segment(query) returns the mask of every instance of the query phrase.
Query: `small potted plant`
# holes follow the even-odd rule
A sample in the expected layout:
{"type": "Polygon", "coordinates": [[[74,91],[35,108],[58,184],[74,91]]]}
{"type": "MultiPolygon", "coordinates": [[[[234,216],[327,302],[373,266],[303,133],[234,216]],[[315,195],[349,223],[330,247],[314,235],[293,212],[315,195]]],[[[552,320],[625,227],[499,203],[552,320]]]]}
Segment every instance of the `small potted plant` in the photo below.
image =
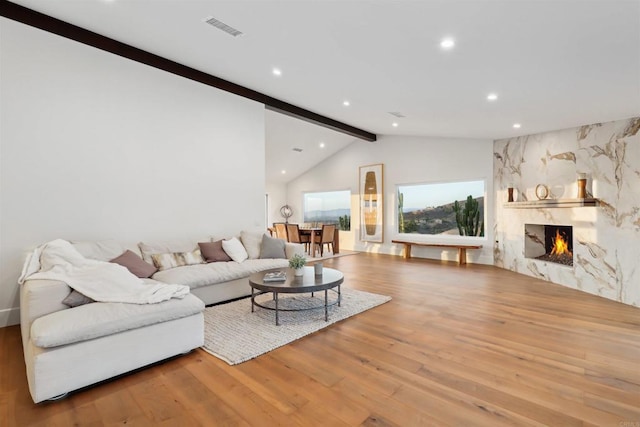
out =
{"type": "Polygon", "coordinates": [[[289,260],[289,267],[293,269],[294,269],[294,275],[297,276],[302,276],[304,273],[304,267],[306,263],[306,259],[305,257],[298,254],[296,254],[290,259],[289,260]]]}

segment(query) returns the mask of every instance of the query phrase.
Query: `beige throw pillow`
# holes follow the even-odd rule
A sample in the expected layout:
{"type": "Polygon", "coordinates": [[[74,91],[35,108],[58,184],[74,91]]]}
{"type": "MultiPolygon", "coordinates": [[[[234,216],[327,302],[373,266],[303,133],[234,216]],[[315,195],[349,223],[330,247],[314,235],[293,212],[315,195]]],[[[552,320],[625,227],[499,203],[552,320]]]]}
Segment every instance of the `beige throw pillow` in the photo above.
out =
{"type": "Polygon", "coordinates": [[[178,252],[158,254],[152,254],[151,257],[155,266],[160,270],[165,270],[182,266],[200,264],[204,263],[204,260],[199,249],[189,252],[178,252]]]}
{"type": "Polygon", "coordinates": [[[189,239],[182,239],[178,240],[150,242],[141,242],[137,244],[141,252],[143,260],[149,263],[153,263],[151,256],[153,254],[160,254],[184,252],[194,251],[194,250],[198,249],[197,241],[193,241],[189,239]]]}
{"type": "Polygon", "coordinates": [[[249,259],[258,259],[260,256],[262,237],[263,233],[257,232],[245,231],[241,231],[241,242],[245,249],[247,253],[249,259]]]}

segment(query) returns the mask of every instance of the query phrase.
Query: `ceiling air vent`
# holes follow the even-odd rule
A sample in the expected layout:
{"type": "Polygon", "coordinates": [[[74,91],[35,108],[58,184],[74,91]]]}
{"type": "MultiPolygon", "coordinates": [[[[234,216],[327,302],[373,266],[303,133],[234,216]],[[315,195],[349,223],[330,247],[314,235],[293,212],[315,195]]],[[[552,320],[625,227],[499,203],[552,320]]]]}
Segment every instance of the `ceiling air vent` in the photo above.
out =
{"type": "Polygon", "coordinates": [[[208,17],[203,21],[205,22],[212,26],[221,30],[235,37],[243,34],[242,32],[216,19],[212,17],[208,17]]]}
{"type": "Polygon", "coordinates": [[[293,148],[292,150],[296,152],[301,152],[304,150],[301,148],[293,148]]]}
{"type": "Polygon", "coordinates": [[[403,118],[405,117],[402,113],[398,112],[389,112],[389,114],[398,118],[403,118]]]}

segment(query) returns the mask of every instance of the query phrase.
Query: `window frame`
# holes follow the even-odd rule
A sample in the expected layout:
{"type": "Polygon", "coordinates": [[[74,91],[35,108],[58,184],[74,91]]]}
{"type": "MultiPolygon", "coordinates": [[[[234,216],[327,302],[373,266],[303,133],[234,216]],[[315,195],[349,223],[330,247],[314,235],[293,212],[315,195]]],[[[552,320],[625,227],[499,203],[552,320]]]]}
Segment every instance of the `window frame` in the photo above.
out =
{"type": "Polygon", "coordinates": [[[486,242],[488,238],[487,222],[488,212],[488,181],[486,177],[468,178],[452,180],[426,181],[394,184],[395,191],[394,196],[394,215],[393,228],[395,239],[411,240],[419,242],[449,242],[453,243],[472,242],[477,243],[482,242],[486,242]],[[399,203],[398,196],[400,187],[427,185],[437,185],[448,184],[465,183],[468,182],[482,182],[484,189],[483,193],[484,201],[483,210],[484,236],[467,236],[448,234],[430,234],[408,233],[400,233],[398,229],[399,225],[398,221],[399,215],[399,203]]]}
{"type": "MultiPolygon", "coordinates": [[[[333,193],[344,192],[348,193],[348,205],[350,222],[353,217],[352,198],[353,196],[351,188],[346,188],[344,189],[313,191],[306,191],[302,192],[302,204],[301,202],[302,210],[302,216],[301,214],[302,223],[307,224],[313,223],[319,221],[307,221],[306,214],[306,196],[310,194],[327,193],[333,193]]],[[[340,230],[343,231],[352,231],[352,227],[350,226],[349,230],[340,230]]],[[[337,229],[339,229],[339,222],[336,222],[337,229]]]]}

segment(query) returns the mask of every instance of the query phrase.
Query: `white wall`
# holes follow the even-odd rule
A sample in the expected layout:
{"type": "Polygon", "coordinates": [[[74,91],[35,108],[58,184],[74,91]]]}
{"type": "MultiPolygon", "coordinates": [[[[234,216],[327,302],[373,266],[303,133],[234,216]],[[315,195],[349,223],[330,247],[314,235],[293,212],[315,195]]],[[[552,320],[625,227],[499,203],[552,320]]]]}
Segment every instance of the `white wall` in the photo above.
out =
{"type": "Polygon", "coordinates": [[[284,220],[280,213],[280,208],[287,203],[287,197],[286,184],[266,182],[266,190],[269,199],[268,216],[267,223],[269,227],[275,222],[283,222],[284,220]]]}
{"type": "MultiPolygon", "coordinates": [[[[390,241],[397,237],[396,185],[400,184],[485,179],[487,184],[486,193],[487,224],[493,224],[493,163],[492,154],[493,144],[492,140],[460,139],[428,137],[383,136],[373,143],[357,141],[290,183],[287,188],[288,201],[294,208],[294,222],[302,222],[302,193],[310,191],[351,190],[352,194],[352,231],[340,244],[341,249],[396,254],[400,254],[402,248],[390,241]],[[359,166],[384,163],[385,228],[383,244],[359,242],[359,215],[358,180],[359,166]]],[[[468,251],[469,262],[492,264],[493,227],[485,227],[486,237],[478,243],[484,246],[482,251],[468,251]]],[[[456,250],[441,250],[426,248],[414,248],[412,256],[448,260],[456,260],[456,250]]],[[[438,238],[422,238],[436,242],[438,238]]]]}
{"type": "Polygon", "coordinates": [[[256,103],[3,18],[0,22],[1,55],[0,72],[0,326],[18,322],[18,286],[16,282],[25,254],[36,245],[55,238],[74,240],[115,239],[131,242],[179,237],[203,238],[212,235],[226,235],[248,228],[264,228],[264,157],[264,106],[256,103]]]}

